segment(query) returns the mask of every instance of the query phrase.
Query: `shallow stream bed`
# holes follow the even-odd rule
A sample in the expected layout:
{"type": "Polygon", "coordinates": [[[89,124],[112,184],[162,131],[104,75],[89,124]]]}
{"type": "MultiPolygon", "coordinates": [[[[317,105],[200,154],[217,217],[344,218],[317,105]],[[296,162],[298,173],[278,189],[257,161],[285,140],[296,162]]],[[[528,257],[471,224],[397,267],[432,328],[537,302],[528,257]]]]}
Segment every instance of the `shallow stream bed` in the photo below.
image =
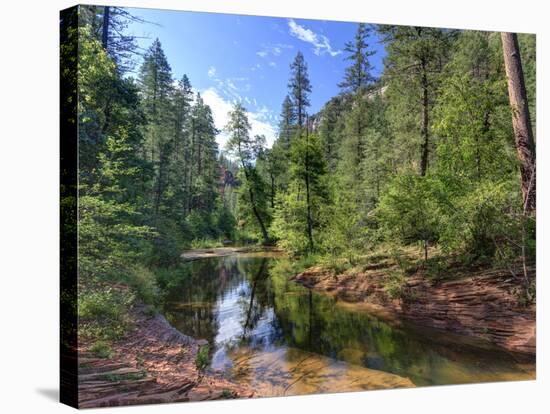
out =
{"type": "Polygon", "coordinates": [[[533,362],[489,346],[472,346],[469,341],[445,333],[401,324],[387,323],[368,312],[341,302],[329,295],[313,292],[290,280],[292,275],[288,259],[273,253],[255,253],[202,259],[186,263],[169,288],[164,306],[165,317],[182,333],[200,339],[206,339],[210,345],[210,369],[222,372],[229,379],[251,385],[259,395],[269,396],[465,383],[535,379],[535,366],[533,362]]]}

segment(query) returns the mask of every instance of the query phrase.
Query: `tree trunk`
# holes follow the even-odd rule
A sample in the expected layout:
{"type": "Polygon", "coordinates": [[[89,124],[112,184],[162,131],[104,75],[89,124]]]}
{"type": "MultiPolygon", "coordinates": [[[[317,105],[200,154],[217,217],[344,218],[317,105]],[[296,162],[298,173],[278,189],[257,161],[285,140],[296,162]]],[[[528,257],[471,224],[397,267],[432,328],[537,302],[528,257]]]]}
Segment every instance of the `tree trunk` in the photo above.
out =
{"type": "Polygon", "coordinates": [[[314,251],[314,246],[312,232],[313,222],[312,224],[311,203],[310,195],[309,158],[309,136],[308,129],[309,127],[307,117],[306,118],[306,149],[305,168],[306,172],[305,175],[306,193],[307,215],[307,231],[310,251],[314,251]]]}
{"type": "Polygon", "coordinates": [[[274,201],[275,195],[275,176],[273,172],[270,173],[271,185],[271,207],[273,210],[275,207],[274,201]]]}
{"type": "Polygon", "coordinates": [[[288,119],[288,117],[285,122],[286,122],[286,148],[284,148],[288,151],[290,149],[291,131],[290,133],[291,129],[290,130],[291,125],[288,119]]]}
{"type": "Polygon", "coordinates": [[[162,194],[164,190],[164,179],[165,161],[166,163],[165,157],[164,150],[161,150],[159,160],[159,172],[157,184],[154,208],[155,215],[158,215],[159,209],[161,202],[162,198],[162,194]]]}
{"type": "MultiPolygon", "coordinates": [[[[241,155],[241,163],[245,176],[247,182],[249,197],[253,212],[257,220],[261,230],[263,239],[264,239],[264,244],[269,244],[269,236],[260,214],[259,213],[256,206],[254,194],[251,186],[250,175],[248,171],[247,167],[243,160],[241,155]]],[[[239,147],[239,153],[242,151],[239,147]]]]}
{"type": "Polygon", "coordinates": [[[428,87],[426,62],[422,59],[421,66],[422,71],[421,78],[421,84],[423,96],[422,97],[422,118],[421,135],[423,139],[423,142],[421,146],[421,168],[420,175],[425,176],[427,172],[428,167],[429,151],[429,116],[428,107],[429,103],[428,98],[428,87]]]}
{"type": "Polygon", "coordinates": [[[105,50],[107,50],[108,46],[109,22],[110,24],[110,7],[106,6],[104,8],[103,18],[102,37],[102,45],[105,50]]]}
{"type": "Polygon", "coordinates": [[[188,206],[188,213],[190,213],[193,207],[194,190],[193,187],[193,171],[194,161],[195,152],[194,154],[195,140],[195,120],[196,119],[192,118],[191,123],[192,123],[191,127],[192,131],[190,151],[189,170],[189,183],[188,206]]]}
{"type": "Polygon", "coordinates": [[[269,237],[266,229],[262,219],[256,207],[253,192],[251,188],[249,182],[249,195],[250,201],[252,205],[253,212],[257,220],[261,230],[263,239],[264,239],[264,244],[268,244],[269,242],[269,237]]]}
{"type": "Polygon", "coordinates": [[[243,331],[243,337],[245,336],[251,320],[253,304],[255,298],[255,294],[257,287],[258,280],[263,277],[266,269],[267,259],[263,258],[260,267],[253,279],[253,283],[247,315],[243,331]]]}
{"type": "Polygon", "coordinates": [[[526,90],[517,35],[514,33],[501,33],[505,66],[508,83],[509,100],[512,111],[512,117],[516,148],[520,165],[522,194],[523,198],[524,212],[527,215],[535,215],[536,211],[536,158],[534,138],[531,123],[526,90]]]}

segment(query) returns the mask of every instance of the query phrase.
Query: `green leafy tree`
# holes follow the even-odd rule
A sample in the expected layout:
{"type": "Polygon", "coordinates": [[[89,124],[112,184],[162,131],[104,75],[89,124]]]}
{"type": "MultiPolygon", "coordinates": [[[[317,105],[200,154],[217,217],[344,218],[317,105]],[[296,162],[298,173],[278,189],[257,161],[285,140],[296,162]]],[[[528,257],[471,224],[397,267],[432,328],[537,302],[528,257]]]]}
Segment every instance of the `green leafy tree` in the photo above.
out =
{"type": "Polygon", "coordinates": [[[287,193],[279,195],[276,206],[272,228],[275,235],[279,240],[280,245],[296,253],[312,252],[316,249],[317,241],[321,239],[326,217],[324,213],[329,197],[326,181],[326,168],[318,135],[309,133],[305,130],[301,136],[296,137],[291,150],[291,164],[290,173],[291,179],[287,193]]]}
{"type": "Polygon", "coordinates": [[[410,172],[398,174],[388,187],[387,191],[381,198],[377,211],[382,230],[386,238],[393,242],[397,241],[406,245],[418,242],[423,242],[425,260],[428,260],[428,248],[430,243],[437,242],[440,233],[441,221],[441,215],[437,193],[437,181],[429,177],[418,176],[410,172]]]}
{"type": "Polygon", "coordinates": [[[243,177],[243,194],[248,206],[251,210],[261,231],[263,242],[267,244],[269,240],[266,223],[268,219],[266,212],[267,210],[267,199],[265,196],[265,184],[258,173],[254,163],[265,144],[265,138],[258,136],[250,137],[250,130],[251,128],[245,108],[240,103],[236,103],[229,115],[230,119],[226,127],[229,138],[227,145],[227,149],[233,153],[240,160],[243,177]]]}

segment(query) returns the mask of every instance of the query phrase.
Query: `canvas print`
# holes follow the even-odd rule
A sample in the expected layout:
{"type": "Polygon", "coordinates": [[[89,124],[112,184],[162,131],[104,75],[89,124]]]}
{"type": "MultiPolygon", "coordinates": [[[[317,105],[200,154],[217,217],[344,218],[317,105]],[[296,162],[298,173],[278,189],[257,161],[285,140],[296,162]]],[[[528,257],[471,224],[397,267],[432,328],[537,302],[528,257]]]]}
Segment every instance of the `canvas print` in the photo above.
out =
{"type": "Polygon", "coordinates": [[[81,408],[156,403],[268,397],[535,379],[536,235],[536,35],[356,22],[345,22],[86,5],[61,11],[60,29],[61,165],[61,401],[81,408]]]}

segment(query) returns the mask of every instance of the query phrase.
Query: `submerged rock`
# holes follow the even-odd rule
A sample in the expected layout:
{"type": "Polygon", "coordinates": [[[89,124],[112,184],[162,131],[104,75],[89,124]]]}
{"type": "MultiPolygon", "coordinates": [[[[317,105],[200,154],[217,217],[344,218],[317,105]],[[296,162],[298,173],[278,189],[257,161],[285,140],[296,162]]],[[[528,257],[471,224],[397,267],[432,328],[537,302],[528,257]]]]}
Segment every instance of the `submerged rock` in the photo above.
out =
{"type": "Polygon", "coordinates": [[[233,362],[232,375],[235,380],[242,383],[249,384],[256,390],[258,396],[279,396],[359,391],[395,388],[406,388],[415,386],[410,379],[389,373],[371,369],[337,360],[295,348],[279,348],[274,351],[267,351],[241,348],[231,355],[233,362]]]}

